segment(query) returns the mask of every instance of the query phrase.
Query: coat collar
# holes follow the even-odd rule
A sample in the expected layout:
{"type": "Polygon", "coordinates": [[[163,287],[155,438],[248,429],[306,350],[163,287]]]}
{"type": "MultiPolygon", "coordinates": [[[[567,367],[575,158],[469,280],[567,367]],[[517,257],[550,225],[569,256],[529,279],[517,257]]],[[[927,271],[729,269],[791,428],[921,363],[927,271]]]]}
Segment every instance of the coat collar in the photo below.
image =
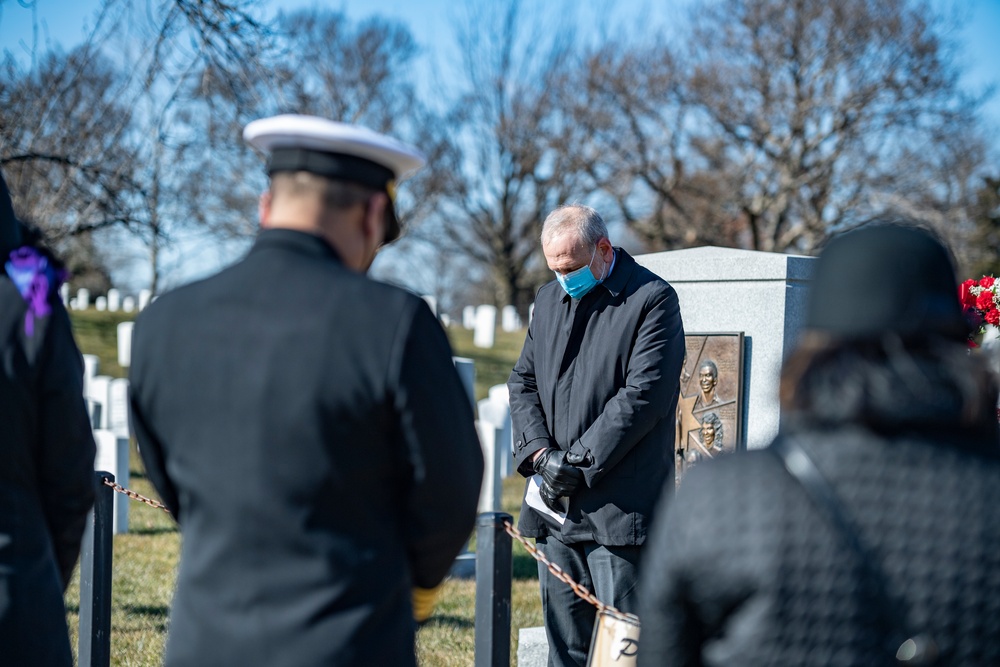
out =
{"type": "Polygon", "coordinates": [[[290,229],[274,228],[272,229],[265,229],[260,232],[250,252],[254,253],[262,249],[277,248],[283,248],[298,253],[314,257],[327,257],[340,263],[341,260],[335,249],[320,236],[306,232],[290,229]]]}

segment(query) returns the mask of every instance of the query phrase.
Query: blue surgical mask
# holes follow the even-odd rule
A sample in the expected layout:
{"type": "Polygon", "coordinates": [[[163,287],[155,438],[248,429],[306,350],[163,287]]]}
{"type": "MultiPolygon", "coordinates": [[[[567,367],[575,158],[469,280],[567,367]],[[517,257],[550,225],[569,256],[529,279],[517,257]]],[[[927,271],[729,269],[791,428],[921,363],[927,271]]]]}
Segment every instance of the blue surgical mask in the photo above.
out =
{"type": "Polygon", "coordinates": [[[557,280],[567,294],[574,299],[580,299],[588,293],[597,285],[603,281],[603,277],[599,280],[593,274],[590,268],[596,255],[596,246],[589,264],[578,269],[566,274],[555,273],[557,280]]]}

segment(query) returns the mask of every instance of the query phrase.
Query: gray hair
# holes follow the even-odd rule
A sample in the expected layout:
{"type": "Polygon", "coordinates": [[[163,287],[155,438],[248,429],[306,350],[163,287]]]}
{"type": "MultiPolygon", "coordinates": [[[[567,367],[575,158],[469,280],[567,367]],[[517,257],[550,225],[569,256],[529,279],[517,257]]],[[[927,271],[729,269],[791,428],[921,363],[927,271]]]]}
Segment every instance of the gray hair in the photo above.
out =
{"type": "Polygon", "coordinates": [[[701,425],[707,423],[711,423],[713,426],[715,437],[715,443],[721,445],[724,440],[724,427],[721,419],[716,412],[713,412],[708,413],[702,418],[701,425]]]}
{"type": "Polygon", "coordinates": [[[600,239],[609,237],[607,227],[603,219],[597,211],[591,207],[575,203],[567,205],[560,206],[552,211],[544,220],[541,236],[541,241],[544,245],[554,238],[566,234],[571,234],[576,237],[588,247],[595,246],[600,239]]]}

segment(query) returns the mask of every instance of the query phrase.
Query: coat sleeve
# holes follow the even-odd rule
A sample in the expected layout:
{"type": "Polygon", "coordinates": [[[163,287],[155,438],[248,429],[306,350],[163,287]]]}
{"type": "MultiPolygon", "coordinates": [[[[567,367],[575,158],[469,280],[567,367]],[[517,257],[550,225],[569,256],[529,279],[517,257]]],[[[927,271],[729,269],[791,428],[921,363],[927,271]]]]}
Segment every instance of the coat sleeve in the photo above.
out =
{"type": "Polygon", "coordinates": [[[443,579],[473,530],[483,473],[483,457],[474,425],[472,409],[468,396],[454,367],[450,346],[443,330],[424,303],[420,301],[414,304],[415,310],[394,351],[395,358],[389,368],[396,368],[396,378],[390,378],[390,387],[394,387],[394,405],[412,470],[412,483],[404,505],[406,514],[404,525],[406,543],[414,586],[431,589],[443,579]]]}
{"type": "Polygon", "coordinates": [[[684,353],[684,335],[677,297],[672,287],[667,286],[647,302],[645,312],[639,323],[629,361],[624,384],[608,402],[600,415],[576,443],[571,444],[570,451],[583,459],[593,458],[593,462],[583,468],[586,482],[591,488],[612,468],[662,419],[673,419],[679,390],[679,379],[684,353]]]}
{"type": "Polygon", "coordinates": [[[42,496],[43,509],[51,536],[64,590],[68,584],[78,557],[87,514],[93,504],[95,492],[94,464],[96,449],[83,395],[83,360],[73,338],[68,316],[60,303],[54,303],[52,313],[46,323],[42,353],[38,359],[40,426],[40,447],[37,454],[39,482],[46,491],[42,496]]]}
{"type": "Polygon", "coordinates": [[[545,317],[536,311],[536,317],[529,326],[525,341],[520,355],[507,382],[513,433],[514,437],[513,455],[516,468],[525,477],[532,475],[529,464],[531,455],[540,448],[557,446],[548,428],[537,387],[534,358],[534,342],[535,328],[540,317],[545,317]]]}
{"type": "Polygon", "coordinates": [[[146,475],[156,490],[161,500],[176,521],[180,523],[180,511],[176,489],[166,474],[166,467],[162,445],[149,424],[145,411],[143,397],[145,388],[147,352],[147,340],[144,334],[143,317],[139,317],[133,331],[132,363],[129,375],[129,395],[132,427],[135,433],[139,453],[144,465],[146,475]]]}

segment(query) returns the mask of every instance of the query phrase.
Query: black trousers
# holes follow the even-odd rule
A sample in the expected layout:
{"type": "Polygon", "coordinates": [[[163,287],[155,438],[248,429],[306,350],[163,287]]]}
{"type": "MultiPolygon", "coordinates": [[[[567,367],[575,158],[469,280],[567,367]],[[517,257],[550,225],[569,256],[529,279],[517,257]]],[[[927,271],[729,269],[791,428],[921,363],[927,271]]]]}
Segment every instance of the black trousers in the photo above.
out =
{"type": "MultiPolygon", "coordinates": [[[[549,560],[558,565],[574,580],[594,593],[600,601],[628,613],[637,613],[637,591],[639,552],[639,546],[602,546],[594,542],[566,544],[551,536],[536,539],[536,545],[549,560]]],[[[586,663],[596,616],[596,608],[576,595],[569,586],[551,575],[546,566],[539,562],[539,577],[543,612],[549,648],[549,667],[583,667],[586,663]]]]}

